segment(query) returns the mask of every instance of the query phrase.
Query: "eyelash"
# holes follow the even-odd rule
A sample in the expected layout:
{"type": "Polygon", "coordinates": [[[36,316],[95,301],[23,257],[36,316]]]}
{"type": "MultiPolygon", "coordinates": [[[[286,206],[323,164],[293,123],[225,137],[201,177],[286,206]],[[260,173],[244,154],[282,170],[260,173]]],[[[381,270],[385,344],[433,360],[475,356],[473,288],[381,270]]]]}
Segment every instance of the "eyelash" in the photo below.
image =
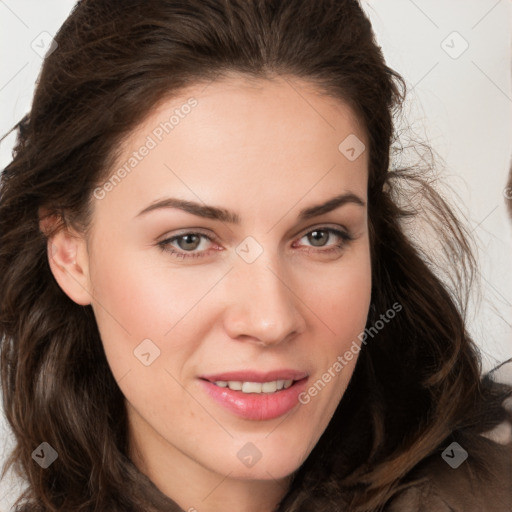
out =
{"type": "MultiPolygon", "coordinates": [[[[201,257],[205,256],[208,252],[207,250],[198,252],[182,251],[178,251],[171,247],[171,243],[188,235],[196,235],[205,238],[212,243],[216,239],[200,232],[195,232],[191,231],[180,234],[161,241],[157,244],[162,251],[172,254],[174,257],[184,259],[201,257]]],[[[353,240],[353,238],[349,233],[330,227],[321,227],[310,230],[300,237],[300,239],[316,231],[326,232],[337,236],[341,239],[340,243],[329,246],[329,249],[307,250],[307,253],[313,252],[320,253],[324,253],[341,252],[347,244],[353,240]]]]}

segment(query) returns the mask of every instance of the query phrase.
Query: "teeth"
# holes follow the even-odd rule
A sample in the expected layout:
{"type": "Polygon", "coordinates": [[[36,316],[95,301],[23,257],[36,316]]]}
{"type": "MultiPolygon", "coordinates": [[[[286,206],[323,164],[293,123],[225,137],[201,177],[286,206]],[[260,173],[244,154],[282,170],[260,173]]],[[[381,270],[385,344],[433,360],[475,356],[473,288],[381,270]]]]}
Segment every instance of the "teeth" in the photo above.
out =
{"type": "Polygon", "coordinates": [[[266,382],[262,384],[261,388],[263,393],[272,393],[276,391],[277,389],[277,381],[272,381],[270,382],[266,382]]]}
{"type": "Polygon", "coordinates": [[[244,382],[242,386],[242,392],[245,393],[261,393],[262,391],[262,383],[250,382],[244,382]]]}
{"type": "Polygon", "coordinates": [[[278,380],[261,383],[255,382],[227,381],[215,381],[214,384],[220,387],[242,392],[245,393],[267,393],[271,394],[284,389],[288,389],[293,384],[293,380],[278,380]]]}

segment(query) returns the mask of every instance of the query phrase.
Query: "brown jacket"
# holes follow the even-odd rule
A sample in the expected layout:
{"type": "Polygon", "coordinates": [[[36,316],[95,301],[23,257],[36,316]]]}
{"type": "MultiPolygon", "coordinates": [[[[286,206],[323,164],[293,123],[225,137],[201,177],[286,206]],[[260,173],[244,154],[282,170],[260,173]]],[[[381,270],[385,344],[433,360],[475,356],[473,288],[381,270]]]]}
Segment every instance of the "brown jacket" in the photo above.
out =
{"type": "Polygon", "coordinates": [[[452,469],[441,457],[437,458],[421,472],[426,479],[421,483],[404,491],[395,498],[386,509],[386,512],[512,512],[512,442],[506,445],[497,445],[490,455],[493,461],[493,467],[496,477],[492,482],[484,483],[474,476],[471,463],[471,449],[468,450],[468,458],[456,469],[452,469]]]}
{"type": "MultiPolygon", "coordinates": [[[[434,458],[421,472],[423,482],[407,489],[396,496],[385,510],[389,512],[512,512],[512,422],[506,421],[484,436],[495,442],[490,444],[488,455],[495,477],[489,482],[483,482],[476,477],[471,456],[471,447],[466,447],[468,458],[454,470],[441,456],[434,458]]],[[[501,371],[502,376],[500,380],[512,385],[512,364],[508,364],[501,371]]],[[[504,404],[506,409],[512,410],[512,402],[509,398],[504,404]]]]}

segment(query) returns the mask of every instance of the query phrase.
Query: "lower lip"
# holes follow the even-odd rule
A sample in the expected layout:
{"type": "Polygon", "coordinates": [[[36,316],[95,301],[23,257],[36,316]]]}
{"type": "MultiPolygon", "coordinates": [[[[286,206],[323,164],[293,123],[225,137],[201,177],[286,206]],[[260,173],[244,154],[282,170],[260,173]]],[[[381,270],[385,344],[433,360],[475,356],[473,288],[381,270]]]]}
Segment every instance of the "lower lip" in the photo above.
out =
{"type": "Polygon", "coordinates": [[[240,391],[235,391],[225,387],[220,387],[206,380],[201,380],[203,386],[207,393],[219,404],[236,415],[245,419],[261,421],[277,418],[289,412],[299,404],[298,396],[305,389],[307,378],[295,382],[289,388],[273,393],[244,393],[240,391]]]}

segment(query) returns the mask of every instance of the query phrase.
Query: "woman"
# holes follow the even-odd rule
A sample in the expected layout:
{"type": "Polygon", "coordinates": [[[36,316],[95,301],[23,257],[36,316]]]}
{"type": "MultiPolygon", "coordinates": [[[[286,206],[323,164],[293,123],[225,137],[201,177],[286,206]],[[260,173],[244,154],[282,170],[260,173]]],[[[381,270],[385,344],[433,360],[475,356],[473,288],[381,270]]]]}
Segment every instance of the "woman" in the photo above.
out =
{"type": "Polygon", "coordinates": [[[18,443],[10,460],[30,484],[20,503],[21,511],[234,510],[257,511],[404,510],[507,510],[512,501],[509,483],[511,444],[504,446],[481,435],[508,418],[502,403],[511,390],[481,376],[478,353],[464,326],[464,285],[471,285],[473,260],[463,229],[441,198],[414,169],[389,170],[394,114],[406,94],[402,78],[386,66],[367,19],[356,1],[138,1],[86,0],[79,3],[56,37],[57,48],[46,58],[30,114],[20,124],[14,161],[3,171],[0,196],[2,373],[5,412],[18,443]],[[402,206],[413,193],[423,193],[446,258],[450,258],[459,295],[437,276],[442,260],[429,261],[406,234],[406,220],[414,214],[402,206]]]}

